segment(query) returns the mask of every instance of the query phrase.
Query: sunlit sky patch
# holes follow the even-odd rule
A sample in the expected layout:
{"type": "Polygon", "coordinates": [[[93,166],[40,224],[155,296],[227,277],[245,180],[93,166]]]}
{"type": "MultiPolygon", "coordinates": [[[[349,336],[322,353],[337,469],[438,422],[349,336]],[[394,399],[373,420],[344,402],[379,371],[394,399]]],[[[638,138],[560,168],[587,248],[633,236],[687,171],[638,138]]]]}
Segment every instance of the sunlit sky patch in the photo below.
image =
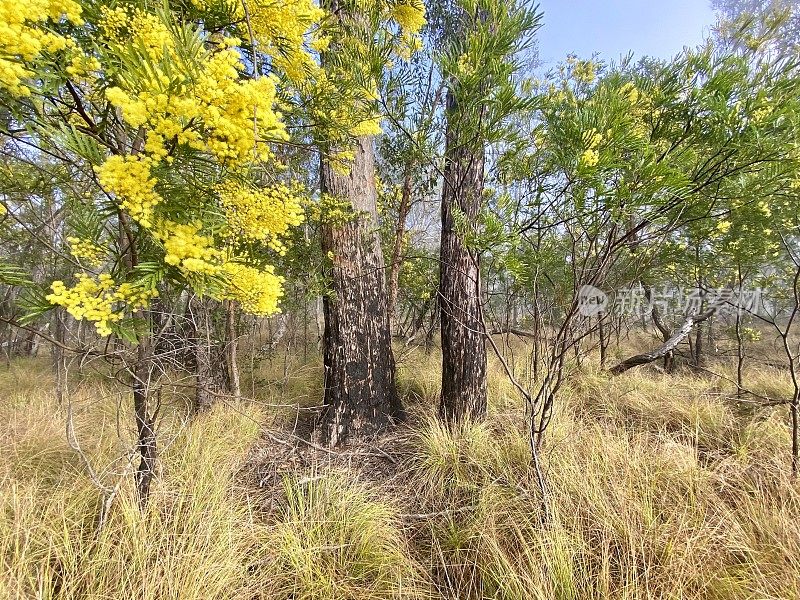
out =
{"type": "Polygon", "coordinates": [[[697,46],[709,34],[715,18],[707,0],[540,0],[539,6],[544,13],[543,26],[538,35],[540,58],[544,67],[553,66],[569,53],[574,53],[583,58],[587,58],[597,51],[603,61],[617,61],[632,51],[637,58],[644,55],[667,58],[681,51],[684,46],[697,46]]]}

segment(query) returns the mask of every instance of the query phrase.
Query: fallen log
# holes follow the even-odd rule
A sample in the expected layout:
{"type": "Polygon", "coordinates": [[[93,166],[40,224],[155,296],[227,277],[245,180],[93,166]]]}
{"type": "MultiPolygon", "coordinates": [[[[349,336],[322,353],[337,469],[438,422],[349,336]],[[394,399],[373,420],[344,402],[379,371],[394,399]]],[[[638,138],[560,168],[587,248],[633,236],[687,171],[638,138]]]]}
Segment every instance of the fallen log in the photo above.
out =
{"type": "Polygon", "coordinates": [[[681,326],[669,339],[656,349],[648,352],[630,357],[621,362],[608,371],[613,375],[617,375],[635,367],[653,362],[675,351],[682,341],[686,339],[696,324],[709,319],[716,311],[719,305],[714,305],[705,312],[699,315],[689,315],[681,326]]]}

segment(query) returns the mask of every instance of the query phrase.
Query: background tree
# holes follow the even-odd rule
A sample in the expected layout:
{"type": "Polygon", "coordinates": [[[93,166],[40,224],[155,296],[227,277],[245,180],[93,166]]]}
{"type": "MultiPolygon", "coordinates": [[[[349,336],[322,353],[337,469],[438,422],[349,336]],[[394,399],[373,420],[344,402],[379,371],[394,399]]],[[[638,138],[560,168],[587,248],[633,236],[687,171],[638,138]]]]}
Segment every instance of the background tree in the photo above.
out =
{"type": "Polygon", "coordinates": [[[455,9],[454,26],[446,40],[441,62],[442,76],[446,82],[446,128],[442,195],[439,298],[441,314],[442,386],[439,415],[447,422],[483,417],[486,411],[486,333],[482,315],[481,258],[479,249],[469,247],[468,237],[476,232],[476,225],[483,206],[487,144],[500,142],[507,133],[505,126],[508,118],[523,105],[516,94],[514,75],[521,69],[520,54],[532,43],[531,36],[539,24],[538,15],[523,4],[470,1],[459,4],[455,9]]]}
{"type": "Polygon", "coordinates": [[[341,139],[341,124],[335,129],[340,137],[324,141],[340,154],[322,158],[320,188],[324,201],[331,199],[346,216],[327,220],[322,227],[322,249],[328,260],[325,273],[329,288],[323,298],[324,327],[323,346],[325,372],[324,407],[318,423],[317,436],[326,445],[337,446],[351,437],[371,437],[401,415],[401,406],[395,387],[395,366],[392,348],[387,283],[378,225],[374,137],[380,130],[375,98],[388,53],[407,43],[404,36],[414,35],[425,22],[423,5],[415,0],[386,4],[380,3],[366,9],[359,4],[334,1],[327,6],[337,21],[330,47],[322,54],[322,64],[330,81],[345,81],[348,89],[355,90],[348,107],[330,108],[352,122],[350,132],[354,139],[341,139]]]}
{"type": "MultiPolygon", "coordinates": [[[[710,285],[711,271],[699,265],[708,254],[727,260],[717,241],[732,225],[722,218],[732,213],[751,224],[735,231],[742,245],[747,231],[759,231],[762,237],[753,244],[756,256],[774,250],[769,227],[762,222],[765,207],[784,205],[784,193],[797,167],[792,149],[794,136],[795,84],[791,62],[780,60],[753,66],[746,56],[717,55],[710,47],[685,53],[669,62],[624,66],[596,77],[597,64],[571,58],[542,92],[540,106],[531,114],[534,145],[527,151],[510,150],[503,161],[511,178],[504,183],[518,208],[501,222],[518,224],[510,240],[522,240],[522,273],[533,282],[544,262],[549,297],[554,299],[547,331],[555,332],[545,345],[549,348],[544,376],[535,384],[531,412],[538,419],[531,436],[541,435],[550,417],[553,401],[571,366],[568,351],[574,350],[579,365],[579,346],[599,325],[581,313],[583,286],[612,290],[652,289],[655,283],[686,277],[681,283],[704,289],[730,287],[732,279],[710,285]]],[[[690,307],[685,321],[674,324],[658,320],[660,332],[671,343],[647,355],[647,363],[663,357],[687,337],[709,308],[720,306],[709,292],[707,304],[690,307]]],[[[612,369],[618,373],[643,361],[643,354],[612,369]]],[[[507,248],[513,253],[519,242],[507,248]]]]}
{"type": "MultiPolygon", "coordinates": [[[[128,375],[132,391],[140,460],[136,478],[141,500],[146,502],[156,457],[155,416],[159,410],[152,394],[165,367],[154,362],[161,313],[153,308],[153,299],[186,289],[221,300],[236,300],[246,312],[268,315],[276,311],[282,283],[269,258],[282,251],[281,237],[302,219],[297,194],[275,176],[275,156],[268,146],[290,137],[275,107],[278,78],[261,72],[255,49],[249,76],[237,46],[242,45],[242,7],[221,4],[152,10],[146,2],[113,7],[67,1],[32,5],[16,13],[17,40],[4,38],[2,104],[10,115],[4,133],[5,139],[70,169],[74,185],[57,199],[78,235],[68,237],[75,283],[55,280],[48,290],[29,284],[29,318],[59,305],[76,319],[92,322],[100,336],[113,335],[134,345],[134,356],[112,352],[128,375]]],[[[310,4],[302,2],[285,7],[281,24],[265,23],[260,12],[254,12],[247,33],[250,41],[260,40],[273,68],[302,65],[307,58],[304,33],[322,14],[310,4]]],[[[3,205],[10,218],[24,227],[24,217],[15,206],[3,205]]]]}
{"type": "Polygon", "coordinates": [[[719,20],[715,31],[718,41],[724,46],[751,50],[771,50],[783,55],[796,54],[800,48],[800,3],[796,0],[711,0],[711,6],[717,13],[719,20]]]}

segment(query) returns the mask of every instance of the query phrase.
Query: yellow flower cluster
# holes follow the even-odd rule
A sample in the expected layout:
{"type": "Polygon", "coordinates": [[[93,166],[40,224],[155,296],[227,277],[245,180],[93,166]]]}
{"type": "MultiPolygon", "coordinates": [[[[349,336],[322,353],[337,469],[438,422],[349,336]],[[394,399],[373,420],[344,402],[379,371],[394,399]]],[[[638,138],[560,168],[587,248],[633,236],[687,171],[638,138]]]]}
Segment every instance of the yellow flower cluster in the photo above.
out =
{"type": "MultiPolygon", "coordinates": [[[[172,163],[173,151],[191,149],[213,162],[223,173],[249,170],[251,161],[273,159],[266,143],[289,137],[276,106],[278,80],[274,77],[244,78],[244,60],[236,48],[241,41],[215,33],[188,46],[180,28],[172,27],[165,14],[135,8],[129,3],[112,8],[104,5],[94,31],[100,46],[128,64],[141,64],[141,69],[129,68],[113,71],[115,86],[100,91],[121,116],[127,129],[144,131],[143,146],[135,153],[110,156],[95,169],[100,185],[141,228],[148,231],[164,248],[164,262],[177,268],[185,277],[217,276],[225,281],[224,291],[216,294],[240,303],[244,311],[260,315],[277,312],[283,281],[271,267],[250,266],[247,256],[236,256],[218,232],[240,235],[285,253],[281,238],[304,218],[298,188],[281,184],[255,190],[236,183],[222,184],[216,195],[226,223],[221,227],[212,227],[204,220],[193,220],[207,208],[211,197],[199,202],[197,211],[172,205],[171,195],[159,187],[158,175],[172,163]]],[[[271,55],[271,67],[298,79],[322,70],[305,47],[326,42],[311,30],[324,16],[313,0],[249,0],[248,7],[259,50],[271,55]]],[[[55,281],[48,301],[65,307],[75,318],[93,321],[98,331],[106,336],[127,311],[145,307],[155,292],[115,283],[109,273],[95,277],[82,273],[73,288],[55,281]]],[[[73,45],[63,58],[68,76],[87,80],[91,88],[95,74],[108,65],[73,45]]],[[[70,238],[73,255],[89,264],[99,264],[105,256],[101,247],[88,239],[70,238]]],[[[34,6],[65,5],[72,0],[31,0],[34,6]]],[[[346,133],[357,120],[348,109],[342,109],[346,133]]],[[[191,0],[200,9],[224,0],[191,0]]],[[[377,121],[369,118],[358,127],[374,132],[377,121]]],[[[0,45],[3,33],[0,21],[0,45]]]]}
{"type": "Polygon", "coordinates": [[[569,57],[567,60],[568,64],[572,65],[572,75],[575,80],[580,83],[590,84],[594,82],[596,78],[596,70],[597,66],[592,60],[579,60],[574,57],[569,57]]]}
{"type": "Polygon", "coordinates": [[[272,0],[248,0],[249,22],[260,50],[270,55],[276,68],[286,74],[291,80],[299,81],[305,78],[308,73],[316,70],[318,66],[312,57],[304,48],[304,40],[308,31],[317,23],[323,19],[325,13],[311,0],[283,0],[279,2],[272,0]]]}
{"type": "Polygon", "coordinates": [[[347,81],[353,75],[332,70],[329,74],[322,71],[307,89],[308,95],[313,96],[316,105],[310,112],[317,120],[316,125],[319,130],[324,130],[329,140],[339,138],[343,146],[348,146],[351,137],[371,136],[381,134],[381,116],[376,112],[374,100],[378,97],[377,90],[355,85],[346,89],[341,87],[343,81],[347,81]]]}
{"type": "MultiPolygon", "coordinates": [[[[248,0],[246,4],[248,29],[245,33],[252,33],[260,51],[269,55],[273,62],[273,67],[286,74],[288,78],[294,81],[301,81],[310,73],[318,70],[319,66],[303,45],[310,37],[309,46],[318,51],[324,51],[330,41],[329,37],[318,35],[319,31],[311,31],[323,19],[325,12],[311,0],[248,0]]],[[[191,0],[192,4],[200,10],[208,10],[214,8],[225,0],[191,0]]],[[[236,0],[233,7],[235,20],[245,22],[244,2],[236,0]]]]}
{"type": "Polygon", "coordinates": [[[425,6],[421,0],[400,0],[393,5],[391,13],[393,19],[405,30],[412,33],[416,33],[426,24],[425,11],[425,6]]]}
{"type": "Polygon", "coordinates": [[[410,60],[411,56],[422,48],[422,41],[419,35],[404,30],[399,37],[398,42],[395,48],[395,52],[399,58],[405,61],[410,60]]]}
{"type": "Polygon", "coordinates": [[[164,246],[166,263],[175,266],[188,273],[210,275],[219,273],[223,257],[221,251],[215,248],[213,238],[199,233],[202,228],[202,223],[182,224],[164,220],[157,228],[156,234],[161,240],[164,246]]]}
{"type": "Polygon", "coordinates": [[[599,153],[594,149],[585,149],[580,158],[580,165],[584,167],[590,168],[596,166],[599,162],[599,153]]]}
{"type": "Polygon", "coordinates": [[[242,310],[247,313],[257,315],[269,315],[278,312],[278,303],[283,294],[282,284],[283,278],[275,274],[273,266],[267,266],[263,270],[235,262],[227,262],[224,266],[224,271],[229,284],[225,299],[235,300],[240,303],[242,310]]]}
{"type": "Polygon", "coordinates": [[[72,57],[66,69],[67,74],[74,78],[83,79],[91,77],[93,74],[101,69],[101,63],[96,57],[79,54],[72,57]]]}
{"type": "Polygon", "coordinates": [[[26,96],[31,93],[23,81],[33,76],[33,72],[24,64],[37,58],[44,51],[54,52],[65,49],[72,41],[46,29],[48,22],[55,23],[65,18],[76,25],[82,24],[81,6],[73,0],[0,0],[0,86],[16,96],[26,96]]]}
{"type": "Polygon", "coordinates": [[[320,197],[318,202],[311,203],[309,207],[309,219],[313,221],[334,226],[341,226],[353,220],[357,215],[353,208],[351,201],[343,197],[324,193],[320,197]]]}
{"type": "Polygon", "coordinates": [[[277,184],[261,189],[254,189],[232,182],[228,182],[219,188],[219,199],[232,232],[253,240],[265,242],[278,253],[285,254],[285,248],[279,238],[285,235],[290,227],[298,225],[303,222],[303,211],[300,198],[295,190],[284,184],[277,184]]]}
{"type": "Polygon", "coordinates": [[[158,60],[164,56],[165,52],[173,51],[175,47],[174,40],[168,27],[155,15],[136,8],[119,6],[113,9],[104,5],[101,9],[100,28],[105,38],[112,41],[120,42],[129,39],[137,45],[138,49],[143,49],[151,59],[158,60]]]}
{"type": "MultiPolygon", "coordinates": [[[[168,157],[170,146],[176,143],[213,154],[220,161],[242,162],[253,157],[255,145],[260,141],[286,139],[287,134],[279,113],[274,110],[276,93],[275,78],[264,77],[253,80],[242,80],[239,72],[243,67],[240,54],[229,46],[239,42],[231,38],[223,38],[223,48],[205,53],[199,62],[188,59],[180,53],[170,31],[157,17],[136,11],[132,13],[117,9],[106,14],[105,28],[119,42],[145,48],[154,64],[149,66],[150,77],[107,89],[106,97],[111,104],[121,109],[124,120],[134,128],[146,126],[147,134],[145,152],[157,162],[168,157]],[[159,66],[162,60],[175,66],[170,68],[159,66]]],[[[264,150],[262,158],[269,158],[269,152],[264,150]]]]}
{"type": "Polygon", "coordinates": [[[599,163],[599,153],[597,148],[603,139],[603,135],[593,128],[593,129],[583,135],[583,141],[585,145],[585,150],[581,155],[579,161],[579,167],[591,168],[595,166],[599,163]]]}
{"type": "Polygon", "coordinates": [[[340,175],[347,176],[350,174],[352,165],[355,158],[355,152],[350,148],[333,151],[329,157],[331,166],[334,172],[340,175]]]}
{"type": "Polygon", "coordinates": [[[156,179],[150,175],[153,162],[150,158],[140,155],[129,155],[123,156],[115,155],[110,157],[101,165],[94,168],[100,184],[106,191],[115,195],[121,206],[125,210],[138,222],[144,227],[149,228],[153,227],[153,209],[162,199],[155,190],[156,179]]]}
{"type": "Polygon", "coordinates": [[[70,246],[70,252],[76,259],[85,261],[88,265],[96,267],[101,265],[106,255],[106,250],[92,240],[71,236],[66,239],[70,246]]]}
{"type": "Polygon", "coordinates": [[[363,119],[350,129],[350,134],[354,137],[376,136],[382,133],[381,122],[383,118],[380,115],[365,119],[363,119]]]}
{"type": "Polygon", "coordinates": [[[82,273],[77,275],[77,283],[68,289],[62,281],[54,281],[51,286],[52,292],[45,298],[52,304],[62,306],[77,320],[86,319],[94,323],[98,333],[104,336],[112,332],[111,325],[124,317],[125,311],[133,311],[146,307],[152,298],[158,295],[157,289],[145,289],[126,282],[116,285],[110,274],[101,274],[96,278],[82,273]]]}
{"type": "Polygon", "coordinates": [[[99,28],[103,35],[107,39],[116,39],[122,32],[131,18],[131,14],[129,10],[121,6],[115,8],[105,5],[100,7],[100,13],[99,28]]]}
{"type": "Polygon", "coordinates": [[[774,109],[772,106],[766,105],[767,106],[762,106],[754,110],[753,114],[752,119],[754,123],[761,123],[764,119],[769,117],[773,113],[774,109]]]}
{"type": "Polygon", "coordinates": [[[635,85],[631,82],[626,82],[620,89],[620,93],[626,100],[632,104],[637,104],[639,97],[639,92],[635,85]]]}
{"type": "Polygon", "coordinates": [[[468,54],[465,53],[459,56],[457,63],[458,74],[464,77],[468,77],[474,74],[476,69],[472,62],[473,62],[471,58],[468,54]]]}

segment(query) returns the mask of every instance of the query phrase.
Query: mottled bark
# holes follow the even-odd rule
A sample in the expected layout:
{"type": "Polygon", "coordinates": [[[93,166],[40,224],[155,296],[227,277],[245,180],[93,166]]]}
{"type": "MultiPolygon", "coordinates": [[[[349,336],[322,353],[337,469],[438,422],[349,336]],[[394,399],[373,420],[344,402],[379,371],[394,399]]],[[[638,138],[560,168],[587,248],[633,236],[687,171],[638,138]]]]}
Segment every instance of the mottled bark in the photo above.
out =
{"type": "Polygon", "coordinates": [[[447,92],[447,126],[443,191],[441,206],[442,231],[441,235],[439,297],[441,314],[442,388],[439,410],[439,417],[446,422],[457,422],[466,418],[479,419],[485,415],[487,407],[485,331],[480,306],[480,260],[478,254],[466,246],[463,233],[457,226],[457,221],[467,227],[474,223],[480,210],[484,181],[484,149],[481,143],[465,143],[463,132],[459,130],[459,111],[452,92],[447,92]]]}
{"type": "Polygon", "coordinates": [[[395,389],[395,368],[387,308],[388,300],[384,261],[377,228],[377,218],[373,138],[364,136],[356,141],[349,175],[335,172],[328,161],[323,160],[321,167],[321,191],[348,202],[355,213],[346,223],[325,224],[322,229],[322,251],[331,258],[326,274],[331,290],[323,299],[324,330],[323,335],[323,350],[325,374],[324,408],[317,425],[316,437],[320,442],[335,447],[350,438],[365,438],[373,436],[401,414],[401,405],[395,389]]]}

